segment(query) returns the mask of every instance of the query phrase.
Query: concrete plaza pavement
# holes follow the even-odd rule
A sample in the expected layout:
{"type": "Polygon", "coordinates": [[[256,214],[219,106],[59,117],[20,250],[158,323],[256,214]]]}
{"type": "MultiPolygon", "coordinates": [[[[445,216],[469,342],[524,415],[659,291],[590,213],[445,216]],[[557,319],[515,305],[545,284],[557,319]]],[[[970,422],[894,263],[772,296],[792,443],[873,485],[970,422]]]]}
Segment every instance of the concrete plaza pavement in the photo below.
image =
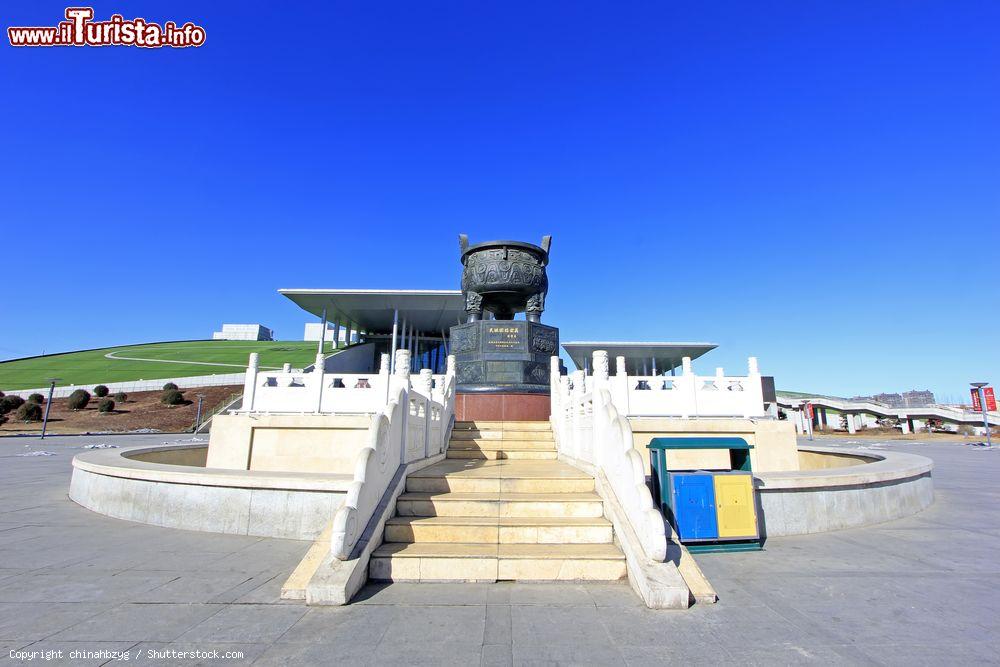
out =
{"type": "MultiPolygon", "coordinates": [[[[128,651],[131,661],[155,664],[641,664],[684,662],[703,664],[983,664],[1000,662],[1000,490],[1000,450],[981,450],[962,443],[875,442],[874,447],[922,454],[935,460],[936,504],[916,516],[868,528],[769,540],[763,552],[697,555],[701,568],[719,592],[720,602],[683,611],[649,611],[625,584],[404,584],[368,586],[349,607],[316,608],[278,599],[281,584],[310,546],[305,542],[199,533],[152,527],[104,517],[77,506],[67,496],[72,457],[86,444],[156,444],[190,439],[188,435],[0,438],[0,658],[6,665],[24,663],[8,651],[64,651],[55,664],[104,664],[108,654],[70,661],[70,651],[128,651]],[[148,650],[242,652],[238,659],[161,658],[148,650]],[[22,456],[48,450],[54,456],[22,456]]],[[[822,444],[852,449],[858,442],[823,439],[822,444]]]]}

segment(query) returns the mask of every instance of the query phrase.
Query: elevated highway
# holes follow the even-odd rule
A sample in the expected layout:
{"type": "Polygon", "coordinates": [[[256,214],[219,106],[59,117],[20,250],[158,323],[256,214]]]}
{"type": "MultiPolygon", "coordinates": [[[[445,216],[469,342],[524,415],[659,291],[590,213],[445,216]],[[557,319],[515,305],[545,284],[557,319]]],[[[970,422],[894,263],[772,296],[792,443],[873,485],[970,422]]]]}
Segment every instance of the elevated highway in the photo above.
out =
{"type": "MultiPolygon", "coordinates": [[[[894,407],[870,401],[858,401],[820,396],[789,397],[779,394],[776,399],[779,406],[796,419],[797,428],[804,431],[804,403],[812,403],[814,412],[814,424],[821,428],[828,423],[826,419],[826,410],[833,410],[846,416],[848,433],[854,433],[858,427],[858,417],[869,415],[879,418],[893,418],[899,420],[903,433],[908,433],[914,431],[914,421],[938,420],[947,423],[982,428],[984,423],[982,413],[950,406],[934,405],[915,407],[894,407]]],[[[1000,412],[989,412],[988,421],[991,427],[1000,427],[1000,412]]]]}

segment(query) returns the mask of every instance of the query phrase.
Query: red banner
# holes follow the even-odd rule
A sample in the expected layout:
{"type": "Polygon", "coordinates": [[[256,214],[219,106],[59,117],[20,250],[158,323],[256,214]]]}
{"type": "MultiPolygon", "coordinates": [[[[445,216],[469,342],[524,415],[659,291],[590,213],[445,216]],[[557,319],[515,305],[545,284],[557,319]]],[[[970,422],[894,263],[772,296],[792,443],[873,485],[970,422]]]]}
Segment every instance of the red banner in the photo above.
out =
{"type": "MultiPolygon", "coordinates": [[[[983,393],[985,397],[986,409],[989,412],[997,411],[997,404],[994,389],[993,387],[983,387],[983,393]]],[[[983,410],[978,389],[976,388],[971,389],[972,402],[974,411],[982,412],[983,410]]]]}

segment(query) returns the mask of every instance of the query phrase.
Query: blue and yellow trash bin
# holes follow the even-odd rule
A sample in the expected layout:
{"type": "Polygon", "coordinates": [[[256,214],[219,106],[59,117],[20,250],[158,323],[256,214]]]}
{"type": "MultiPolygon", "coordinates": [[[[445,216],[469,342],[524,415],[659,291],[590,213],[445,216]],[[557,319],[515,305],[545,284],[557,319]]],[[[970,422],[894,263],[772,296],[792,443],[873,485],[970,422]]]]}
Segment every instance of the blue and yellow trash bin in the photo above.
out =
{"type": "Polygon", "coordinates": [[[665,517],[674,527],[681,541],[692,551],[730,551],[759,549],[760,545],[755,496],[749,462],[749,445],[741,438],[655,438],[649,445],[655,498],[665,517]],[[666,452],[673,449],[727,449],[744,453],[730,457],[733,462],[744,462],[746,470],[716,471],[671,471],[667,469],[666,452]]]}

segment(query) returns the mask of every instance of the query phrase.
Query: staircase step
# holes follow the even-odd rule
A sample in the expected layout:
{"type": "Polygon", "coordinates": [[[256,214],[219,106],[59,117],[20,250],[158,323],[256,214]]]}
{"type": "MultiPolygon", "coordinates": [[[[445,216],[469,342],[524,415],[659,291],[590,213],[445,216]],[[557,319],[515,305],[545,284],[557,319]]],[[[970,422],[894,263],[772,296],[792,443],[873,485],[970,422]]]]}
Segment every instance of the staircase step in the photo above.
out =
{"type": "Polygon", "coordinates": [[[529,450],[510,448],[499,450],[463,449],[449,447],[446,457],[452,459],[497,460],[556,460],[558,456],[556,450],[529,450]]]}
{"type": "Polygon", "coordinates": [[[381,546],[372,553],[369,572],[371,579],[398,581],[439,581],[554,580],[616,580],[625,576],[625,559],[621,551],[613,544],[505,544],[475,543],[389,543],[381,546]]]}
{"type": "Polygon", "coordinates": [[[548,518],[528,517],[507,517],[498,519],[489,517],[396,517],[388,519],[385,530],[385,542],[420,543],[497,543],[548,544],[590,544],[611,543],[613,538],[612,526],[605,518],[552,517],[548,518]]]}
{"type": "Polygon", "coordinates": [[[500,544],[498,552],[498,579],[524,581],[577,580],[617,580],[626,577],[625,556],[618,547],[612,544],[500,544]]]}
{"type": "Polygon", "coordinates": [[[397,515],[402,516],[460,516],[483,517],[603,517],[603,501],[594,493],[433,493],[407,493],[400,494],[397,503],[397,515]]]}
{"type": "Polygon", "coordinates": [[[558,478],[483,478],[454,476],[449,475],[438,477],[408,477],[405,491],[419,493],[443,493],[454,492],[477,493],[497,493],[501,491],[528,493],[586,492],[594,490],[594,479],[558,478]]]}
{"type": "Polygon", "coordinates": [[[457,421],[454,426],[454,431],[468,430],[488,430],[511,431],[551,431],[551,424],[547,421],[479,421],[457,421]]]}
{"type": "Polygon", "coordinates": [[[452,439],[449,444],[449,449],[465,449],[498,450],[506,449],[521,450],[555,451],[555,445],[552,441],[536,440],[508,440],[480,439],[472,439],[460,440],[452,439]]]}
{"type": "Polygon", "coordinates": [[[515,441],[519,440],[542,441],[551,443],[554,442],[551,431],[539,431],[535,430],[527,431],[470,430],[453,430],[451,438],[452,442],[463,440],[502,440],[515,441]]]}
{"type": "Polygon", "coordinates": [[[493,543],[388,543],[380,546],[372,554],[369,566],[370,579],[390,581],[497,581],[499,544],[493,543]]]}
{"type": "Polygon", "coordinates": [[[536,517],[540,518],[557,517],[603,517],[603,502],[596,493],[501,493],[500,517],[536,517]]]}

